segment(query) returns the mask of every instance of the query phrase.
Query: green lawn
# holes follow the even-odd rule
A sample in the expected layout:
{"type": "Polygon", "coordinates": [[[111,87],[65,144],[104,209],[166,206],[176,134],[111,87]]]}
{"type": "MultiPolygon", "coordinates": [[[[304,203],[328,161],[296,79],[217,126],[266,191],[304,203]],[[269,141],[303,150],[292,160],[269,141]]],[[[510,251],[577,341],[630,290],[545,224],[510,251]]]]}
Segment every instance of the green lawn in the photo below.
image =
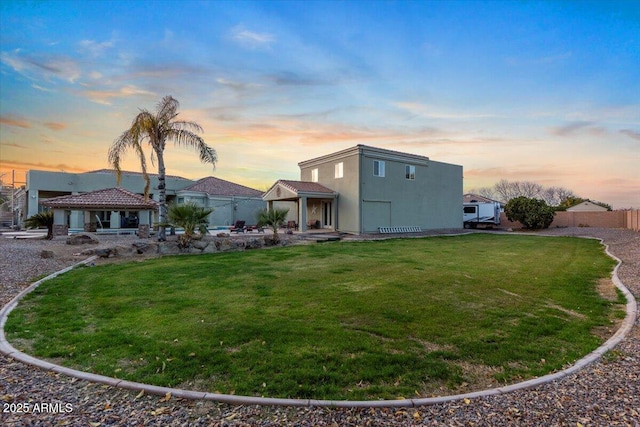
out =
{"type": "Polygon", "coordinates": [[[235,394],[324,399],[387,399],[444,394],[485,384],[487,378],[504,384],[554,371],[595,349],[603,341],[593,333],[619,315],[625,300],[620,296],[613,302],[601,298],[596,289],[599,278],[608,277],[614,264],[595,240],[475,234],[462,236],[361,242],[341,242],[222,254],[168,257],[136,263],[80,268],[47,282],[23,300],[9,318],[6,329],[10,342],[31,354],[83,370],[146,383],[235,394]]]}

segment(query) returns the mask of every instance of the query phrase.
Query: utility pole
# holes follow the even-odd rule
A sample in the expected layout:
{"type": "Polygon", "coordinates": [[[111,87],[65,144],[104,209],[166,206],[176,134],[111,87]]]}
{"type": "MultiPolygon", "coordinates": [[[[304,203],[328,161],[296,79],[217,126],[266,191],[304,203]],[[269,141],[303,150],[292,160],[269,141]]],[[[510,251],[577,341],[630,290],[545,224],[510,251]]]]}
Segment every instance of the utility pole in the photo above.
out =
{"type": "Polygon", "coordinates": [[[15,229],[15,214],[14,207],[15,201],[14,203],[15,195],[15,170],[12,170],[12,176],[11,197],[11,209],[12,227],[11,225],[12,230],[15,229]]]}

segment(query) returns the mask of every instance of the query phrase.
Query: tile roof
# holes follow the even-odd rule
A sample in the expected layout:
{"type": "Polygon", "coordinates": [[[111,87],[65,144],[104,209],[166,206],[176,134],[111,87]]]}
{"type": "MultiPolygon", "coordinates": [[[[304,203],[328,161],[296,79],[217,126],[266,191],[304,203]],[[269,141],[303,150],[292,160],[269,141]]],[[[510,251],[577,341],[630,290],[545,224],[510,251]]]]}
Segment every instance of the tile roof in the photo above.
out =
{"type": "Polygon", "coordinates": [[[53,208],[68,209],[111,209],[115,210],[126,209],[132,209],[155,210],[158,206],[157,202],[151,200],[147,200],[142,196],[121,188],[110,188],[74,195],[60,196],[41,201],[41,205],[53,208]]]}
{"type": "Polygon", "coordinates": [[[213,176],[203,178],[179,191],[180,192],[184,191],[203,192],[210,195],[235,196],[256,197],[261,197],[263,193],[261,191],[214,177],[213,176]]]}
{"type": "Polygon", "coordinates": [[[336,193],[334,191],[316,182],[301,181],[283,180],[278,180],[275,185],[279,183],[293,191],[297,193],[302,192],[327,193],[332,194],[336,193]]]}

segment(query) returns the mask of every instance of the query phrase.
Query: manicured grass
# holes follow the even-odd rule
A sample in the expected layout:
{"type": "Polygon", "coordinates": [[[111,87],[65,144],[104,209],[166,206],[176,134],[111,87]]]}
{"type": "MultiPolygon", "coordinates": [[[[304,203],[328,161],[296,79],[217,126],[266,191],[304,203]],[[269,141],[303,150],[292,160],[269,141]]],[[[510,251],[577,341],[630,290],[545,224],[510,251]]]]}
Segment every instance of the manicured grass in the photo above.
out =
{"type": "Polygon", "coordinates": [[[44,284],[26,298],[11,315],[6,328],[10,341],[32,354],[84,370],[152,384],[248,395],[327,399],[389,399],[447,393],[481,382],[481,376],[489,376],[502,384],[554,371],[590,352],[603,341],[593,333],[600,326],[610,325],[624,299],[612,302],[601,298],[596,289],[599,278],[608,277],[614,264],[596,240],[486,235],[467,236],[324,244],[211,255],[165,257],[144,262],[80,268],[44,284]]]}

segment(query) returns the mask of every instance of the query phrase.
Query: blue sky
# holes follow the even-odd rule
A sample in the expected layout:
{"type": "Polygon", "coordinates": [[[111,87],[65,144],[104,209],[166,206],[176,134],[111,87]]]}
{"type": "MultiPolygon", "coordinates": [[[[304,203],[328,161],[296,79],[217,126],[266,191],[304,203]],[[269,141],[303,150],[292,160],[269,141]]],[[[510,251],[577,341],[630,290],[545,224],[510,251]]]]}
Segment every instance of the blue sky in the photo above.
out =
{"type": "MultiPolygon", "coordinates": [[[[0,174],[16,169],[18,181],[26,169],[81,171],[107,168],[107,149],[142,107],[152,110],[163,96],[170,94],[181,102],[181,118],[198,122],[204,129],[203,138],[219,152],[217,170],[198,163],[195,153],[170,146],[166,154],[168,173],[193,178],[211,175],[266,190],[277,179],[299,179],[298,162],[362,143],[416,154],[464,166],[465,190],[489,186],[502,179],[534,181],[544,185],[567,187],[581,196],[611,204],[615,208],[640,207],[640,3],[632,1],[387,1],[36,1],[6,1],[0,7],[0,174]]],[[[132,154],[124,167],[139,170],[132,154]]]]}

